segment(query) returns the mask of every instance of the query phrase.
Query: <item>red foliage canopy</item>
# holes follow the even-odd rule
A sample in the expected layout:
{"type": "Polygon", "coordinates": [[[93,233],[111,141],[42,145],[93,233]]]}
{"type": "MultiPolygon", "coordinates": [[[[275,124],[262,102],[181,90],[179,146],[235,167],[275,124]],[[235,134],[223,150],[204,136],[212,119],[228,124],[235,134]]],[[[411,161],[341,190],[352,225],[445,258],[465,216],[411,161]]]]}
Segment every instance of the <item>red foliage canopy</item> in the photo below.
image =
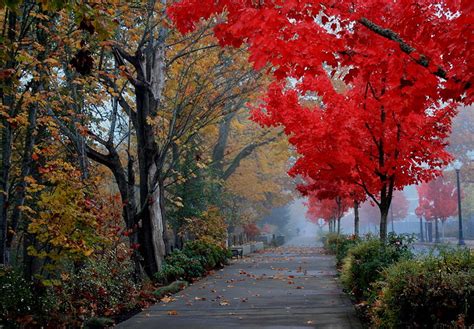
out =
{"type": "Polygon", "coordinates": [[[314,223],[318,224],[318,220],[321,218],[327,223],[332,220],[339,219],[343,217],[345,212],[350,208],[352,204],[350,199],[346,198],[324,199],[320,199],[314,194],[310,194],[308,197],[308,201],[306,205],[308,209],[306,215],[307,219],[314,223]]]}
{"type": "Polygon", "coordinates": [[[244,231],[250,239],[253,239],[260,234],[260,230],[256,224],[254,223],[250,223],[244,226],[244,231]]]}
{"type": "Polygon", "coordinates": [[[426,220],[430,221],[436,219],[440,219],[444,222],[447,218],[457,214],[457,191],[455,186],[453,183],[442,176],[437,178],[437,179],[427,183],[424,183],[417,187],[419,198],[419,204],[416,210],[416,214],[419,216],[424,216],[426,220]]]}
{"type": "Polygon", "coordinates": [[[194,30],[200,20],[221,14],[215,26],[215,34],[221,44],[238,47],[245,42],[249,47],[250,59],[258,70],[271,63],[273,75],[280,81],[290,76],[301,80],[300,89],[315,90],[333,96],[334,92],[323,63],[335,67],[342,65],[352,65],[351,73],[345,76],[344,80],[349,83],[355,75],[366,75],[379,69],[379,56],[390,55],[399,73],[406,73],[401,80],[395,76],[386,78],[390,84],[403,85],[407,87],[427,83],[426,90],[440,89],[432,84],[439,77],[446,81],[442,93],[445,98],[458,98],[467,90],[468,103],[472,102],[473,92],[471,87],[473,83],[473,39],[472,32],[474,3],[469,0],[447,0],[434,5],[433,0],[403,0],[399,1],[367,0],[329,0],[325,1],[309,0],[303,1],[291,0],[256,1],[240,0],[181,0],[167,11],[182,33],[194,30]]]}
{"type": "Polygon", "coordinates": [[[393,214],[393,219],[396,220],[401,220],[407,217],[408,213],[409,204],[407,199],[405,195],[402,191],[396,191],[394,194],[391,205],[391,214],[393,214]]]}
{"type": "MultiPolygon", "coordinates": [[[[430,0],[410,0],[392,1],[372,0],[314,1],[282,0],[266,1],[230,0],[183,0],[169,9],[169,14],[183,33],[194,29],[201,18],[206,19],[218,13],[214,32],[221,44],[237,47],[244,43],[248,46],[250,58],[257,70],[268,66],[275,80],[269,88],[263,104],[254,111],[253,118],[263,125],[283,127],[300,156],[290,173],[294,175],[301,175],[326,186],[307,186],[308,190],[329,191],[334,190],[330,185],[344,184],[362,189],[379,207],[383,218],[387,216],[393,192],[407,185],[434,178],[451,159],[445,148],[457,102],[471,103],[474,99],[473,84],[474,61],[473,54],[473,2],[468,0],[447,0],[436,5],[430,0]],[[341,90],[334,87],[335,79],[346,86],[341,90]]],[[[386,235],[386,221],[381,226],[381,237],[386,235]]]]}

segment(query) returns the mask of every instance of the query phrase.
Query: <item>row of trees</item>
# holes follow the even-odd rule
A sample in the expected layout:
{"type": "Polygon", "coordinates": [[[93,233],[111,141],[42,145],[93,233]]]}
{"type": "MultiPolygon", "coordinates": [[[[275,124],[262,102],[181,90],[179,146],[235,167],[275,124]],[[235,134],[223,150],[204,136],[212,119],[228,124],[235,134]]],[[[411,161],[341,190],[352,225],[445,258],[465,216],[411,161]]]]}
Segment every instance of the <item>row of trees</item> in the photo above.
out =
{"type": "Polygon", "coordinates": [[[212,23],[204,24],[185,37],[172,28],[167,18],[167,1],[140,1],[128,2],[106,1],[85,3],[50,0],[0,2],[1,35],[0,60],[0,127],[1,131],[0,186],[0,264],[21,265],[27,278],[37,275],[56,278],[72,264],[78,268],[85,258],[100,254],[127,240],[135,268],[135,278],[153,275],[160,268],[165,255],[191,233],[182,231],[188,222],[208,216],[221,218],[230,227],[254,221],[274,206],[285,204],[292,197],[285,191],[289,183],[284,173],[289,152],[285,137],[276,131],[263,130],[250,121],[244,104],[258,96],[267,81],[248,64],[245,49],[222,50],[212,33],[212,23]],[[263,151],[262,146],[270,146],[270,151],[263,151]]]}
{"type": "Polygon", "coordinates": [[[380,238],[385,240],[387,233],[387,219],[394,192],[406,186],[435,178],[452,159],[446,148],[453,118],[460,103],[470,104],[473,100],[472,51],[473,38],[469,34],[472,27],[473,5],[466,1],[448,1],[435,5],[430,1],[406,1],[389,3],[378,1],[271,1],[267,2],[182,0],[169,12],[182,32],[194,31],[201,25],[200,20],[215,17],[218,23],[213,32],[222,44],[239,47],[244,44],[249,46],[250,60],[257,69],[269,67],[268,72],[273,78],[261,105],[254,108],[253,119],[265,126],[282,126],[300,157],[289,172],[293,176],[303,176],[305,182],[300,187],[300,191],[319,200],[333,199],[341,210],[346,199],[356,206],[368,198],[380,209],[380,238]]]}

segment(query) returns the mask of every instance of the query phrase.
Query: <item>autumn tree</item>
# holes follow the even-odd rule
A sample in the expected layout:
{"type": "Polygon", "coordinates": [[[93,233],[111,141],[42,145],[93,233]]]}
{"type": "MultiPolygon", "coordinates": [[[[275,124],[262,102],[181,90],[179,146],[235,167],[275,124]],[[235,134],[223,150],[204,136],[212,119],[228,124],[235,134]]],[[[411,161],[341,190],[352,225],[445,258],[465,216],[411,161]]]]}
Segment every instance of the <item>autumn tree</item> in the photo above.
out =
{"type": "MultiPolygon", "coordinates": [[[[28,184],[41,184],[40,175],[35,171],[48,163],[55,151],[63,156],[62,160],[80,171],[85,185],[93,178],[98,164],[110,169],[121,199],[125,229],[130,245],[140,249],[135,255],[137,269],[142,266],[150,277],[155,272],[166,252],[166,227],[165,206],[173,207],[174,196],[165,191],[175,180],[182,181],[187,178],[176,173],[177,163],[194,151],[198,135],[205,126],[218,123],[220,118],[239,109],[246,94],[255,91],[255,72],[247,63],[241,51],[225,52],[216,46],[216,42],[209,32],[209,26],[204,26],[191,37],[182,38],[165,24],[164,4],[156,2],[141,2],[132,4],[109,2],[94,4],[64,6],[63,2],[45,1],[41,4],[22,2],[11,4],[1,14],[12,39],[7,48],[2,48],[2,60],[6,62],[16,56],[10,64],[18,70],[2,69],[2,118],[9,124],[2,125],[2,149],[4,153],[2,169],[4,190],[12,192],[1,195],[15,200],[16,206],[7,199],[2,201],[2,246],[9,245],[15,235],[17,223],[24,229],[28,226],[18,219],[22,212],[24,200],[31,197],[25,192],[28,184]],[[11,144],[16,128],[17,135],[25,138],[22,147],[11,144]],[[12,169],[12,159],[18,162],[21,174],[12,169]],[[31,32],[37,24],[40,28],[36,34],[31,32]],[[28,43],[18,39],[27,35],[28,43]],[[35,174],[35,180],[28,178],[29,173],[35,174]],[[12,234],[7,237],[7,224],[12,234]],[[14,103],[3,106],[15,97],[14,103]],[[141,187],[136,192],[136,183],[141,187]]],[[[55,166],[55,171],[62,172],[61,167],[55,166]]],[[[200,166],[206,161],[197,161],[200,166]]],[[[7,254],[2,247],[2,256],[7,254]]]]}
{"type": "Polygon", "coordinates": [[[389,6],[380,3],[344,2],[327,4],[319,1],[300,3],[292,0],[283,4],[272,2],[260,4],[236,1],[198,2],[189,0],[178,3],[170,12],[181,31],[186,32],[194,29],[200,19],[225,12],[225,16],[215,28],[215,33],[223,45],[239,46],[244,42],[249,45],[250,59],[256,68],[262,68],[268,64],[272,66],[271,73],[276,81],[270,87],[261,109],[255,116],[257,121],[267,125],[283,125],[286,133],[292,136],[291,143],[299,147],[298,152],[305,157],[313,150],[312,143],[318,143],[321,125],[327,125],[329,131],[343,130],[346,136],[338,140],[340,149],[348,155],[353,183],[358,184],[381,210],[380,235],[383,240],[386,235],[387,217],[394,189],[400,189],[407,185],[434,177],[450,159],[444,148],[454,110],[454,102],[460,100],[469,104],[472,100],[472,69],[467,60],[472,41],[461,37],[467,30],[472,11],[468,2],[450,2],[439,8],[428,3],[394,3],[389,6]],[[329,78],[343,70],[341,79],[351,87],[346,92],[336,93],[329,78]],[[299,99],[316,94],[321,99],[323,106],[303,106],[299,99]],[[419,26],[430,33],[417,33],[419,26]],[[355,139],[360,134],[365,137],[355,139]],[[441,105],[440,100],[447,102],[441,105]]]}
{"type": "MultiPolygon", "coordinates": [[[[162,4],[148,2],[139,5],[129,6],[125,4],[115,8],[114,16],[126,10],[131,14],[129,19],[118,20],[122,30],[113,40],[97,45],[96,53],[102,65],[95,76],[100,88],[108,94],[102,102],[88,105],[94,119],[89,125],[82,125],[87,137],[85,147],[86,153],[89,158],[109,168],[113,173],[122,198],[126,227],[131,231],[130,242],[138,245],[144,269],[149,276],[156,272],[169,246],[166,227],[166,205],[168,201],[175,201],[165,190],[172,183],[186,178],[176,173],[176,165],[186,154],[192,151],[196,136],[200,130],[216,121],[229,109],[223,106],[241,95],[253,90],[253,71],[241,61],[236,61],[238,56],[226,55],[216,47],[205,26],[190,38],[181,38],[163,25],[164,13],[162,4]],[[135,197],[135,180],[139,185],[139,198],[135,197]],[[142,16],[142,10],[147,12],[147,17],[142,16]]],[[[64,116],[56,116],[57,121],[66,136],[75,143],[79,143],[78,136],[72,132],[64,116]]]]}
{"type": "Polygon", "coordinates": [[[391,226],[392,232],[395,232],[394,227],[394,221],[401,220],[403,220],[408,214],[408,210],[409,206],[408,201],[403,191],[396,191],[393,196],[393,198],[390,207],[391,226]]]}
{"type": "Polygon", "coordinates": [[[352,200],[347,198],[336,197],[333,199],[320,199],[314,194],[309,194],[308,199],[307,206],[308,208],[306,216],[308,219],[314,223],[317,223],[320,218],[324,220],[329,226],[330,232],[337,232],[338,236],[340,233],[340,223],[341,219],[347,211],[352,204],[352,200]]]}
{"type": "Polygon", "coordinates": [[[442,176],[434,180],[420,185],[417,188],[419,199],[418,209],[418,214],[424,216],[427,221],[434,221],[435,225],[435,241],[439,243],[440,239],[439,233],[438,221],[441,220],[443,227],[443,239],[444,237],[444,223],[448,218],[457,214],[457,193],[455,185],[451,182],[442,176]]]}

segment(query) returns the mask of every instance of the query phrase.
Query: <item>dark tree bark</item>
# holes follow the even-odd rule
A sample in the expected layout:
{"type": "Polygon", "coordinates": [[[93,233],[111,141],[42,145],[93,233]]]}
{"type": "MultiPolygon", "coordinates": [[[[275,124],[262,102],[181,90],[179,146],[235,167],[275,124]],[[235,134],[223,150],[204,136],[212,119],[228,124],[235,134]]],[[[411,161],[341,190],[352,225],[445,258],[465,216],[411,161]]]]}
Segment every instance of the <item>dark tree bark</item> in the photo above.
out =
{"type": "Polygon", "coordinates": [[[435,243],[440,243],[440,238],[439,229],[438,220],[439,219],[435,218],[435,243]]]}
{"type": "Polygon", "coordinates": [[[355,236],[359,236],[359,224],[360,220],[359,215],[359,203],[358,201],[354,201],[354,234],[355,236]]]}
{"type": "Polygon", "coordinates": [[[423,219],[420,215],[419,221],[420,225],[420,241],[423,242],[424,242],[424,238],[423,225],[423,219]]]}
{"type": "MultiPolygon", "coordinates": [[[[2,127],[1,136],[2,155],[0,172],[0,264],[7,264],[9,261],[9,256],[7,252],[8,218],[9,199],[10,187],[10,173],[13,142],[12,137],[12,128],[6,117],[2,116],[1,122],[2,127]]],[[[17,16],[14,11],[6,10],[7,20],[7,39],[8,43],[12,48],[9,54],[5,69],[12,69],[16,66],[13,45],[16,40],[16,34],[17,16]]],[[[15,115],[14,102],[14,97],[9,89],[13,84],[13,79],[9,76],[0,86],[0,97],[4,106],[9,112],[9,116],[12,117],[15,115]]]]}

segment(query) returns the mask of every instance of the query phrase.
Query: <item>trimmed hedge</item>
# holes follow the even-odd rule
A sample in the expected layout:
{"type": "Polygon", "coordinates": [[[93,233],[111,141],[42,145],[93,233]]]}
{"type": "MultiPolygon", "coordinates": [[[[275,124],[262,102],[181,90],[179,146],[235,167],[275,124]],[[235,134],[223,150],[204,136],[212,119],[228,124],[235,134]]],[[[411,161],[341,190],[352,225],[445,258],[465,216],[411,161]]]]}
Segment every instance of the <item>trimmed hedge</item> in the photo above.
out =
{"type": "Polygon", "coordinates": [[[375,327],[380,328],[425,328],[448,327],[465,327],[474,325],[474,258],[468,250],[442,252],[438,257],[429,256],[423,259],[405,260],[395,264],[386,269],[377,285],[379,290],[378,296],[372,307],[372,320],[375,327]]]}

